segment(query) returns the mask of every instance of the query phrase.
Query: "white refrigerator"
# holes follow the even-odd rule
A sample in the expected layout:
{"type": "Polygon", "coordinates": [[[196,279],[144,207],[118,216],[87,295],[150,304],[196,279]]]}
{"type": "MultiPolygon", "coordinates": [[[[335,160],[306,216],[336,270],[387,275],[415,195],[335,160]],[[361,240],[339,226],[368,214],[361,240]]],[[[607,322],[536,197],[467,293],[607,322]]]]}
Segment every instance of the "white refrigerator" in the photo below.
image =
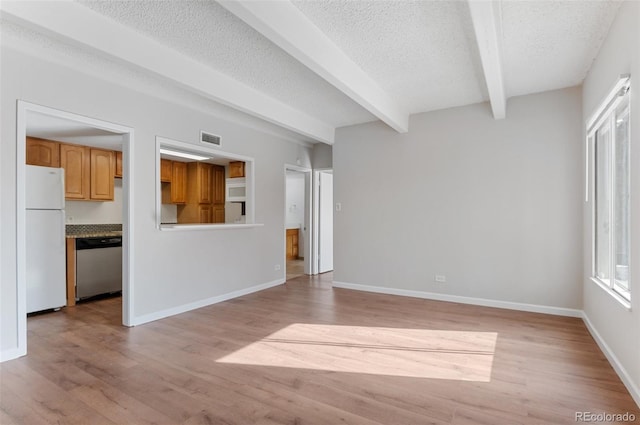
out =
{"type": "Polygon", "coordinates": [[[60,168],[43,167],[26,165],[26,292],[27,313],[59,308],[66,304],[66,264],[64,194],[64,170],[60,168]]]}

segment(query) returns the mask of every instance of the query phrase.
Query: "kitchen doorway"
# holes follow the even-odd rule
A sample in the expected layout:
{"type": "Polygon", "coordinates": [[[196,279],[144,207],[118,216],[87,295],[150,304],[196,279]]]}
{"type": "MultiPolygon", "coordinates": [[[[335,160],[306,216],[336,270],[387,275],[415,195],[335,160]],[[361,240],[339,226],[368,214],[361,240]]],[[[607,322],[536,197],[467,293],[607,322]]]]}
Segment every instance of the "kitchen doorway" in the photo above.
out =
{"type": "MultiPolygon", "coordinates": [[[[27,251],[27,176],[32,174],[31,165],[27,167],[27,139],[31,138],[28,146],[32,147],[34,139],[46,146],[59,146],[59,151],[72,148],[81,151],[92,154],[80,163],[106,163],[101,153],[108,152],[106,164],[113,164],[114,172],[108,176],[114,176],[121,171],[121,180],[111,186],[111,193],[106,195],[115,200],[119,195],[121,203],[117,208],[108,208],[100,214],[107,215],[117,214],[121,222],[121,229],[113,232],[121,232],[122,296],[122,325],[130,326],[133,315],[131,256],[133,241],[131,229],[131,220],[133,208],[132,172],[132,146],[134,133],[132,128],[19,100],[17,115],[16,159],[17,179],[16,197],[17,233],[17,289],[18,357],[27,354],[27,280],[31,264],[28,270],[27,251]]],[[[72,244],[67,237],[66,227],[70,224],[87,225],[84,219],[78,220],[85,211],[95,211],[100,202],[74,202],[73,213],[67,215],[64,225],[65,239],[65,246],[72,244]]],[[[97,178],[92,175],[82,179],[100,188],[95,190],[91,187],[91,199],[95,200],[104,195],[102,188],[106,180],[91,182],[97,178]]],[[[57,171],[61,165],[43,165],[57,171]]],[[[65,193],[66,200],[70,199],[68,192],[71,188],[69,184],[65,193]]],[[[65,210],[72,206],[71,202],[65,202],[65,210]]],[[[75,302],[75,295],[68,295],[67,303],[72,297],[75,302]]],[[[69,167],[68,174],[73,172],[69,167]]]]}
{"type": "Polygon", "coordinates": [[[312,199],[311,192],[312,177],[310,169],[290,165],[286,165],[285,170],[285,252],[284,258],[285,272],[285,279],[289,280],[302,275],[314,274],[312,263],[313,255],[312,251],[311,212],[311,203],[312,199]]]}

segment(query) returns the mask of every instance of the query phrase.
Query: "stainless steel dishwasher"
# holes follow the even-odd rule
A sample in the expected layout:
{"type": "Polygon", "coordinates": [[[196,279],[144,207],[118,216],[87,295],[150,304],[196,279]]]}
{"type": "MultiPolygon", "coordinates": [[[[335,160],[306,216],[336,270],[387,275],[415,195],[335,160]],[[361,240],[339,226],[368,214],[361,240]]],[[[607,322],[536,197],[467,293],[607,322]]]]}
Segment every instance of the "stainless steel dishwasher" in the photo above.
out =
{"type": "Polygon", "coordinates": [[[76,238],[76,300],[80,300],[98,295],[118,292],[122,290],[122,237],[89,237],[89,238],[76,238]]]}

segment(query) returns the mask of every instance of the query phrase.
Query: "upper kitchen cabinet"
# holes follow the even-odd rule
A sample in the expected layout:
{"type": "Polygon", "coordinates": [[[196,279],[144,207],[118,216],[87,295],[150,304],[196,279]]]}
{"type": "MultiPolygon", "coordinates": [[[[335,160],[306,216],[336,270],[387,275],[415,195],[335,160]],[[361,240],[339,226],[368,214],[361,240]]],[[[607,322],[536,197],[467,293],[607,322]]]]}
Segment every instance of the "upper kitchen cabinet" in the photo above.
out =
{"type": "Polygon", "coordinates": [[[183,204],[186,202],[187,194],[187,168],[186,163],[174,161],[172,164],[172,172],[170,189],[170,203],[177,204],[183,204]]]}
{"type": "Polygon", "coordinates": [[[161,159],[160,179],[161,183],[161,194],[162,204],[184,204],[187,200],[187,164],[182,162],[174,161],[165,159],[161,159]]]}
{"type": "Polygon", "coordinates": [[[160,164],[160,181],[162,182],[171,183],[172,171],[172,161],[167,159],[161,159],[160,164]]]}
{"type": "Polygon", "coordinates": [[[60,147],[58,142],[38,138],[26,137],[26,164],[31,165],[60,168],[60,147]]]}
{"type": "Polygon", "coordinates": [[[89,199],[90,176],[90,148],[85,146],[66,144],[60,144],[60,165],[65,171],[65,198],[71,200],[85,200],[89,199]]]}
{"type": "Polygon", "coordinates": [[[115,171],[114,176],[117,178],[122,178],[123,176],[123,169],[122,152],[116,151],[115,154],[115,171]]]}
{"type": "Polygon", "coordinates": [[[90,200],[111,201],[114,199],[114,184],[115,156],[113,151],[100,149],[90,148],[90,200]]]}
{"type": "Polygon", "coordinates": [[[65,199],[72,200],[113,201],[114,193],[115,155],[113,151],[93,148],[87,146],[59,143],[60,155],[60,165],[65,171],[65,199]]]}
{"type": "Polygon", "coordinates": [[[236,178],[245,177],[245,162],[241,161],[233,161],[229,162],[229,177],[232,178],[236,178]]]}

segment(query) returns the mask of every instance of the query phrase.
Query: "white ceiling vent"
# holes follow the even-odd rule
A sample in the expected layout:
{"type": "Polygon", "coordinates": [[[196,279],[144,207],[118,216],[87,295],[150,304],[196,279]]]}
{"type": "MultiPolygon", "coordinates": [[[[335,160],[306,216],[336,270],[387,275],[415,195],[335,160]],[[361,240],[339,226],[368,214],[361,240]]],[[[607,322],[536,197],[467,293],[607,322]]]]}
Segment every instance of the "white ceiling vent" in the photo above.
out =
{"type": "Polygon", "coordinates": [[[221,137],[213,134],[202,131],[200,133],[200,142],[210,144],[216,146],[221,146],[221,137]]]}

